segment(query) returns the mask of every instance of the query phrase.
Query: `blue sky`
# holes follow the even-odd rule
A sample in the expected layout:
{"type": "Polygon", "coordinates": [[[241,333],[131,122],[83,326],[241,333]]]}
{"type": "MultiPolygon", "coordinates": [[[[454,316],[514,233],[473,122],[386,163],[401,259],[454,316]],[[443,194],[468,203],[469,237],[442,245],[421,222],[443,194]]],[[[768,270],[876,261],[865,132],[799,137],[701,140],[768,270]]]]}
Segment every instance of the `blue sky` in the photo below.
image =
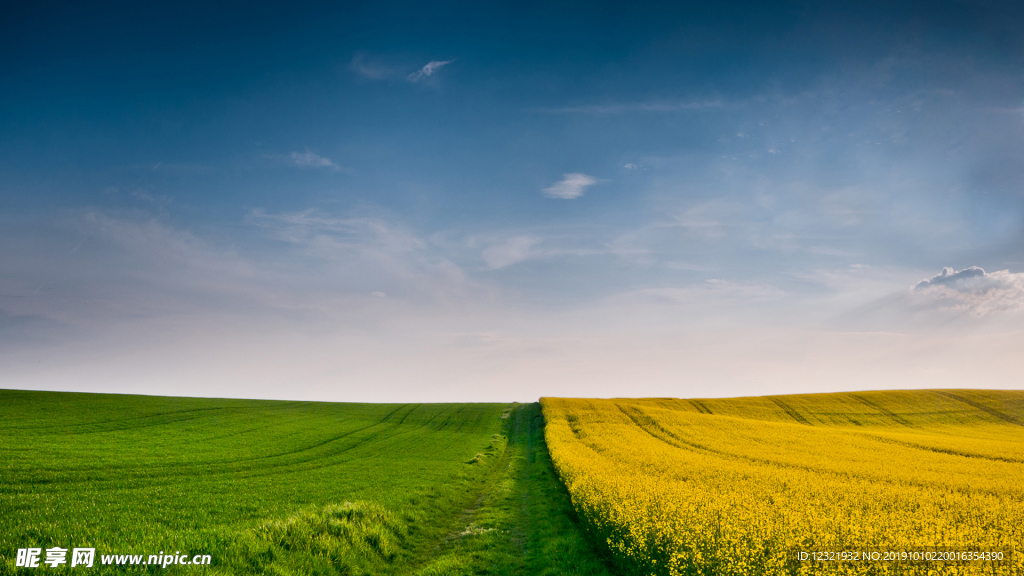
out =
{"type": "Polygon", "coordinates": [[[528,400],[541,396],[709,396],[925,386],[1020,387],[1014,351],[1024,344],[1024,39],[1021,6],[1009,2],[847,3],[471,3],[258,5],[251,3],[180,3],[172,6],[102,3],[8,8],[0,37],[0,387],[142,393],[373,401],[528,400]]]}

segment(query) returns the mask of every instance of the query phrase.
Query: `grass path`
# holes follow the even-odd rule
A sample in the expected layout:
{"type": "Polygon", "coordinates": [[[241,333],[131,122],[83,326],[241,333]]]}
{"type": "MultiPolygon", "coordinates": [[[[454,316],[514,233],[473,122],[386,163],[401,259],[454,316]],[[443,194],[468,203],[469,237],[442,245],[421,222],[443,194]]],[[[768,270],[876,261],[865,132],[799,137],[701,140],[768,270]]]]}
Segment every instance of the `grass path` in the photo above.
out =
{"type": "Polygon", "coordinates": [[[426,558],[418,573],[422,576],[485,574],[507,576],[610,575],[604,559],[586,539],[577,524],[567,492],[555,475],[543,436],[543,417],[538,403],[514,406],[508,418],[506,447],[469,507],[464,510],[453,530],[426,558]]]}

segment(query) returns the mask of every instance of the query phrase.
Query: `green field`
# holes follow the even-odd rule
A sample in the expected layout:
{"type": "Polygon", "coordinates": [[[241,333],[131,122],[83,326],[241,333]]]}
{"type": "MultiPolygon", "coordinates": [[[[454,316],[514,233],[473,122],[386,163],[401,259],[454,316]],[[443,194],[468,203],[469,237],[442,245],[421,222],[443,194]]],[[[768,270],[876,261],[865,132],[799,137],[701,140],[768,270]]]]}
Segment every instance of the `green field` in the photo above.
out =
{"type": "MultiPolygon", "coordinates": [[[[538,405],[464,404],[356,404],[205,399],[15,391],[0,391],[0,574],[36,573],[14,567],[18,547],[96,547],[97,559],[89,574],[170,573],[249,574],[606,574],[604,565],[576,527],[568,497],[554,474],[543,438],[543,422],[538,405]],[[178,554],[210,554],[211,566],[101,566],[101,555],[178,554]]],[[[83,572],[65,565],[37,569],[56,574],[83,572]]]]}

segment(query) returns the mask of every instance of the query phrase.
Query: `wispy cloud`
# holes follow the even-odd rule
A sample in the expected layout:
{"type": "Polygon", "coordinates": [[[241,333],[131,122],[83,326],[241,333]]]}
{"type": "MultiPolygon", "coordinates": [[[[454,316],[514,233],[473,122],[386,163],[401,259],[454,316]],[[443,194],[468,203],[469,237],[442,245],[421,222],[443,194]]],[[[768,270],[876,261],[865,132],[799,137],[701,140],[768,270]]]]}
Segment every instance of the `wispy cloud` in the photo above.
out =
{"type": "Polygon", "coordinates": [[[363,78],[371,80],[384,80],[395,76],[396,70],[377,61],[371,60],[368,54],[364,52],[359,52],[352,59],[349,67],[354,73],[363,78]]]}
{"type": "Polygon", "coordinates": [[[455,60],[431,60],[426,64],[410,73],[408,65],[389,61],[385,58],[371,56],[366,52],[359,52],[352,59],[349,66],[350,70],[358,76],[366,80],[417,83],[423,82],[435,76],[440,69],[452,63],[455,60]]]}
{"type": "Polygon", "coordinates": [[[417,82],[425,78],[432,76],[436,71],[454,61],[451,60],[441,61],[439,60],[432,60],[415,72],[408,75],[407,78],[410,82],[417,82]]]}
{"type": "Polygon", "coordinates": [[[292,152],[289,157],[290,161],[293,165],[305,168],[327,168],[333,170],[340,170],[341,167],[331,160],[325,157],[316,154],[308,150],[301,152],[292,152]]]}
{"type": "Polygon", "coordinates": [[[543,190],[546,196],[553,198],[564,199],[573,199],[581,197],[589,186],[596,184],[598,180],[591,176],[581,173],[565,173],[561,181],[543,190]]]}
{"type": "Polygon", "coordinates": [[[1019,107],[990,107],[983,109],[991,113],[1000,114],[1024,115],[1024,105],[1019,107]]]}
{"type": "Polygon", "coordinates": [[[282,256],[297,264],[301,263],[316,274],[304,274],[304,281],[328,291],[367,294],[382,292],[389,296],[440,303],[454,303],[469,297],[471,293],[478,295],[489,290],[468,278],[464,270],[449,259],[443,251],[400,223],[379,215],[337,216],[310,209],[305,211],[273,214],[254,209],[247,220],[288,245],[282,256]]]}
{"type": "Polygon", "coordinates": [[[628,294],[632,296],[651,298],[679,304],[693,304],[698,301],[702,305],[706,305],[712,300],[719,302],[762,302],[785,295],[782,291],[771,285],[748,282],[741,282],[718,279],[709,279],[704,282],[685,287],[668,287],[640,289],[628,294]]]}
{"type": "Polygon", "coordinates": [[[674,218],[678,225],[693,234],[708,238],[719,238],[725,235],[724,226],[720,220],[711,216],[704,210],[704,205],[687,210],[685,213],[674,218]]]}
{"type": "Polygon", "coordinates": [[[339,217],[322,214],[315,210],[310,209],[299,212],[272,214],[256,209],[248,217],[249,222],[273,232],[274,237],[292,244],[310,247],[352,248],[358,246],[373,246],[379,250],[394,254],[411,252],[424,248],[424,242],[413,234],[379,218],[367,217],[339,217]]]}
{"type": "Polygon", "coordinates": [[[551,113],[584,114],[615,114],[653,112],[673,112],[721,109],[726,105],[720,100],[706,100],[704,101],[687,101],[667,102],[663,101],[623,103],[617,104],[601,104],[548,108],[541,108],[541,112],[551,113]]]}
{"type": "Polygon", "coordinates": [[[626,245],[616,240],[602,240],[571,235],[553,236],[521,234],[496,241],[480,253],[489,270],[496,270],[526,261],[533,260],[566,257],[580,257],[611,256],[623,258],[634,258],[646,256],[647,250],[626,245]]]}
{"type": "Polygon", "coordinates": [[[538,242],[537,238],[526,236],[518,236],[483,250],[482,256],[489,269],[500,269],[535,257],[536,253],[535,247],[538,242]]]}

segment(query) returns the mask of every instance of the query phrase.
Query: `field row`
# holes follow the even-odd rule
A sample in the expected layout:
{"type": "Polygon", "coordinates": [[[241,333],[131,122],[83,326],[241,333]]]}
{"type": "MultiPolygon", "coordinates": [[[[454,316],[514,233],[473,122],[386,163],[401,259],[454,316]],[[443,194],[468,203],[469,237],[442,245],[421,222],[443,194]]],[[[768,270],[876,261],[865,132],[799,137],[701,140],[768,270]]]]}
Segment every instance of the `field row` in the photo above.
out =
{"type": "Polygon", "coordinates": [[[1018,392],[916,391],[686,401],[665,399],[629,400],[543,399],[547,440],[556,468],[567,486],[576,509],[591,531],[611,549],[621,570],[631,574],[923,573],[942,567],[945,573],[1018,574],[1024,569],[1024,556],[992,564],[968,563],[800,562],[797,552],[941,549],[1024,550],[1024,436],[1020,418],[1024,411],[1024,394],[1018,392]]]}

